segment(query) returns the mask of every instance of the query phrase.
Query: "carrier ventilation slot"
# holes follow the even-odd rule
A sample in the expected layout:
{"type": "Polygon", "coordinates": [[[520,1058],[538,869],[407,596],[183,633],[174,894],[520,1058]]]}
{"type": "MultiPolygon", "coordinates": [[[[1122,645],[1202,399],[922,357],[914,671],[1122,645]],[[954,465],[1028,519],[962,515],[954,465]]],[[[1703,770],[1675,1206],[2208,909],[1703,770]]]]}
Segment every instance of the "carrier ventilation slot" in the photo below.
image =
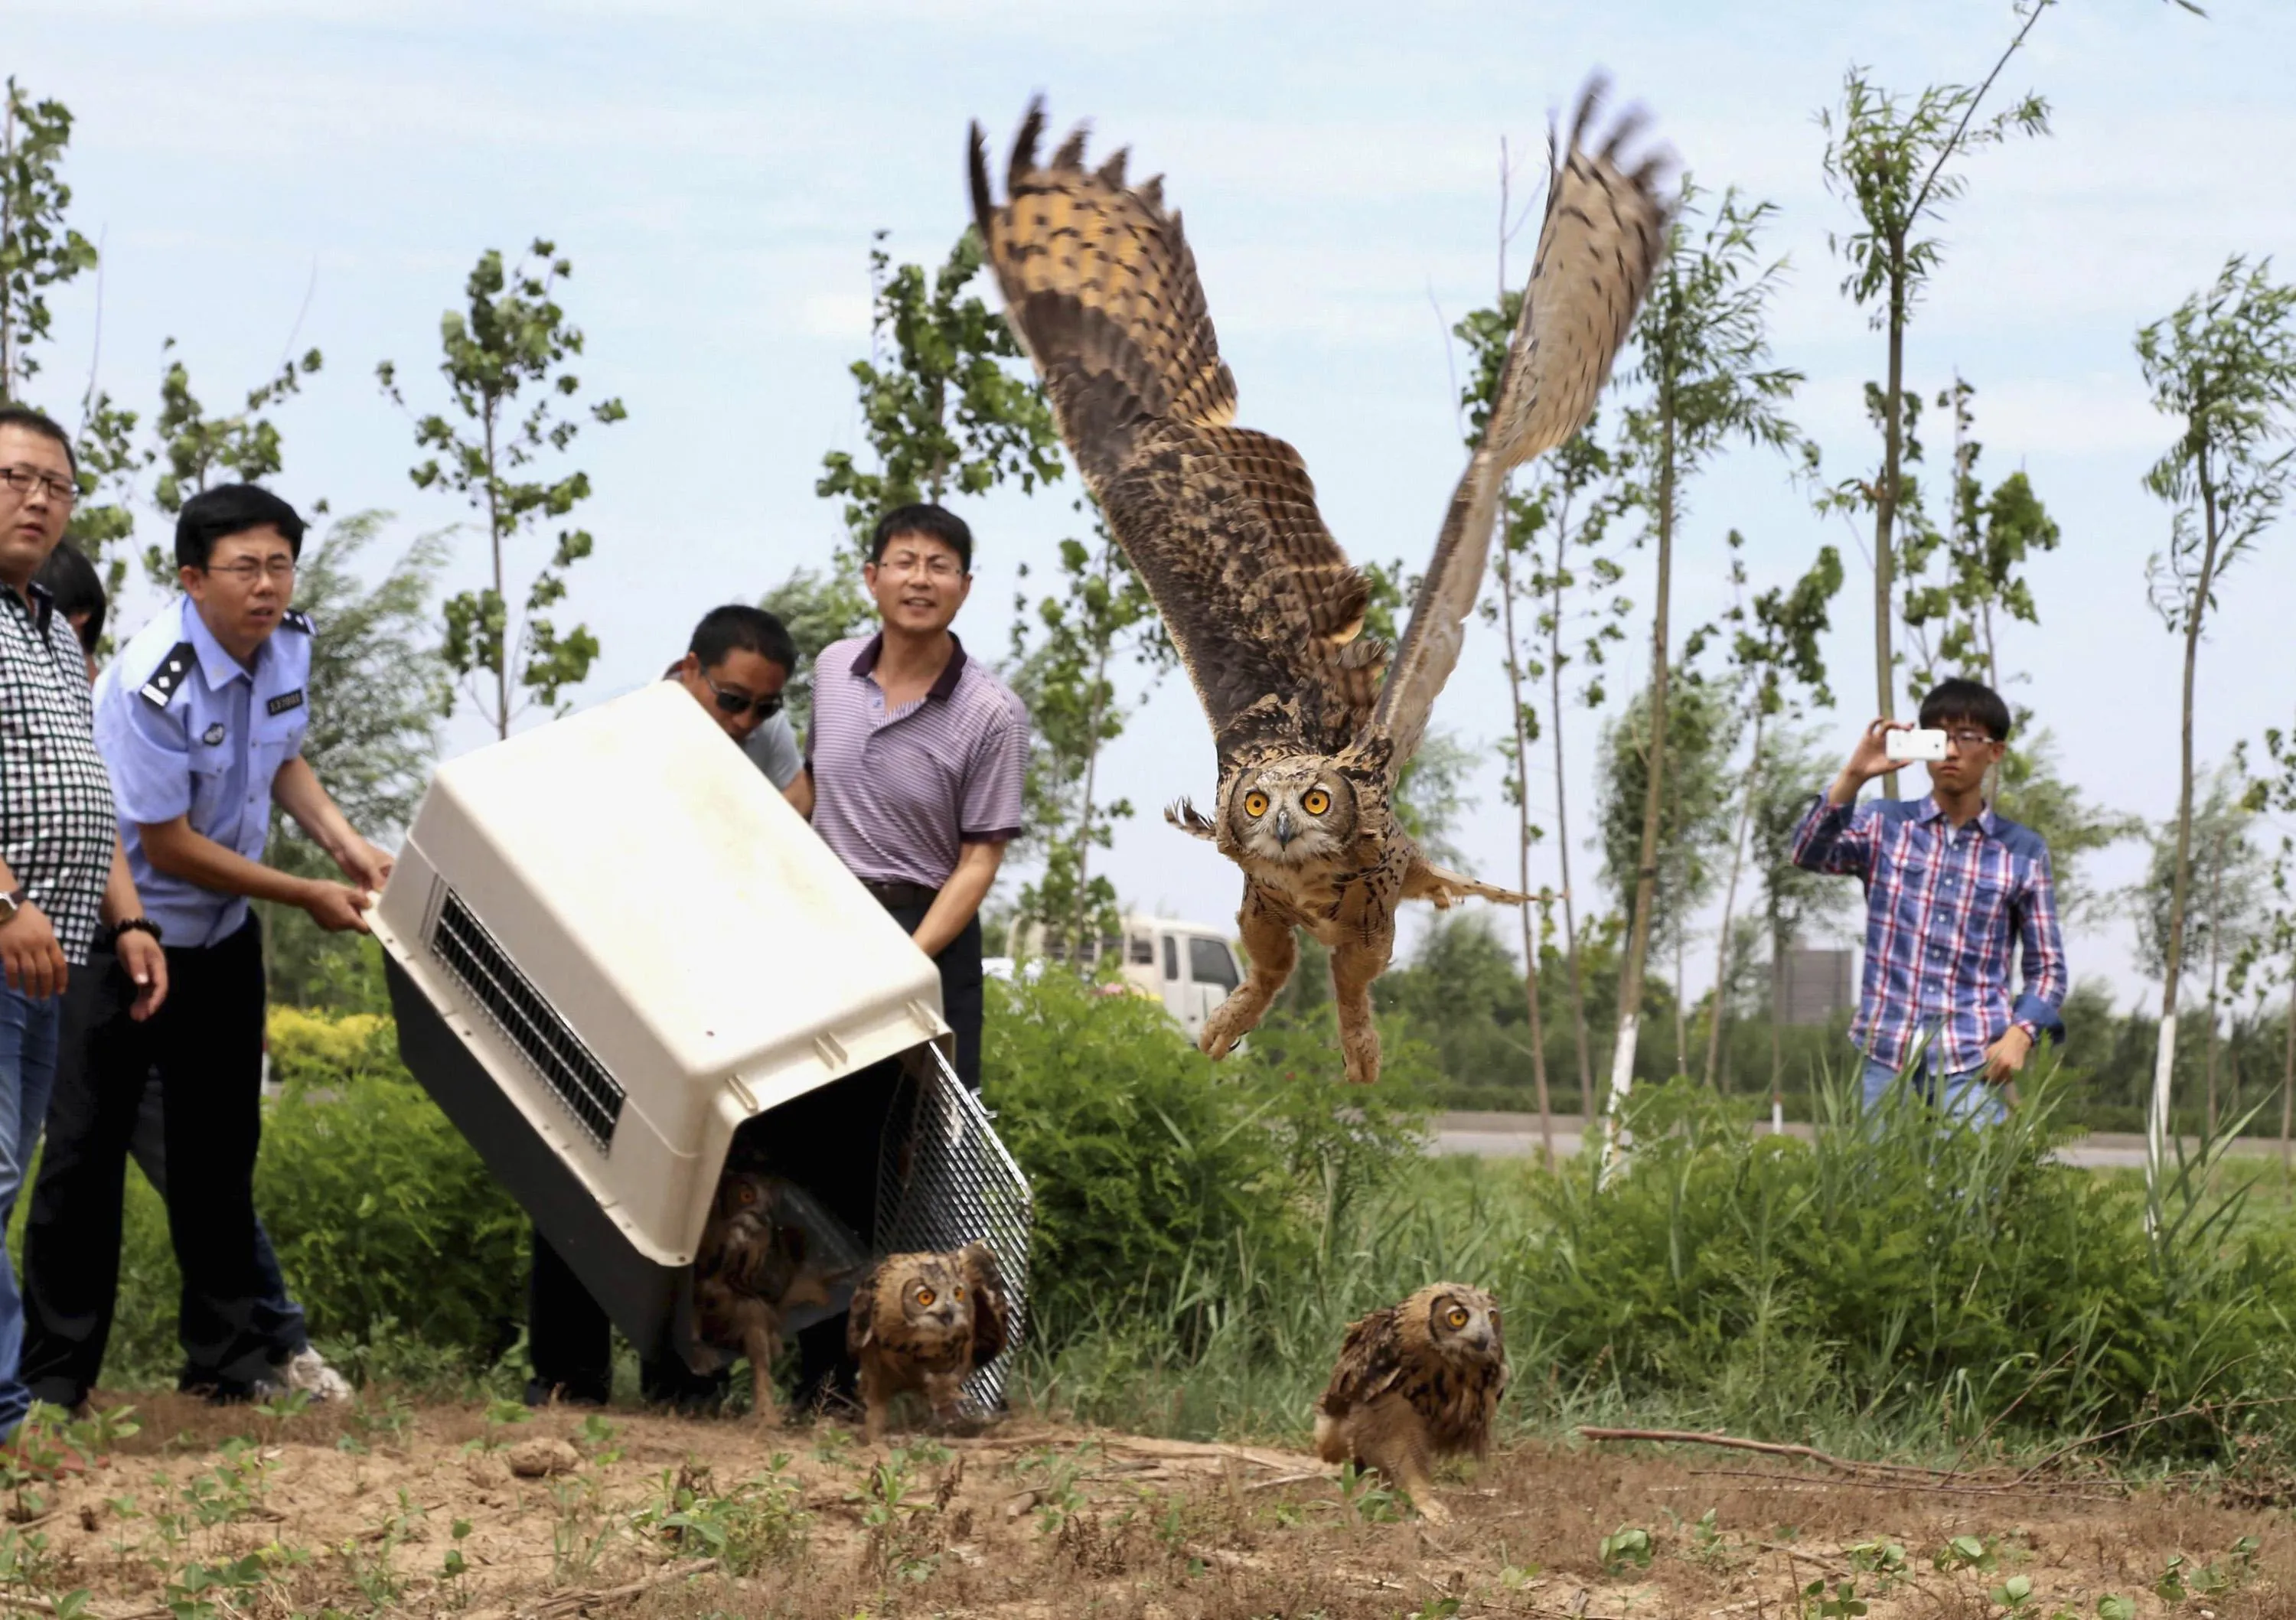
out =
{"type": "Polygon", "coordinates": [[[433,953],[539,1075],[603,1154],[609,1150],[625,1097],[624,1091],[452,889],[447,888],[430,939],[433,953]]]}

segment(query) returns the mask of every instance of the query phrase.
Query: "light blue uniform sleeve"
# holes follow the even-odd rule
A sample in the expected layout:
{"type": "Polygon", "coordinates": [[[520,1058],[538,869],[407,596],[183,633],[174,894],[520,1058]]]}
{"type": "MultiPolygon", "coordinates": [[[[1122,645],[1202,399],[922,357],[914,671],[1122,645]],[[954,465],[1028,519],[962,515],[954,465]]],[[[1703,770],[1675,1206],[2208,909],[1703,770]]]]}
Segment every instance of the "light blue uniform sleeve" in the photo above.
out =
{"type": "Polygon", "coordinates": [[[164,710],[144,698],[136,688],[111,680],[100,693],[96,723],[97,745],[111,773],[119,818],[137,826],[163,823],[188,814],[193,803],[193,786],[184,716],[188,703],[180,696],[164,710]]]}
{"type": "Polygon", "coordinates": [[[802,759],[788,715],[777,712],[757,729],[744,745],[744,750],[778,791],[786,788],[802,768],[802,759]]]}

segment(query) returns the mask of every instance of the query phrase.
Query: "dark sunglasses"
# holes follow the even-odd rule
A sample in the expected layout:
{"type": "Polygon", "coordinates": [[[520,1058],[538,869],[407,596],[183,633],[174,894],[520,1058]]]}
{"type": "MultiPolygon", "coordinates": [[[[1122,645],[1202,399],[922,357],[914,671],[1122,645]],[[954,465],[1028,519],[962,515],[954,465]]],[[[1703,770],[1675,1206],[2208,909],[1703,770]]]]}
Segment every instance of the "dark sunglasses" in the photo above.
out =
{"type": "Polygon", "coordinates": [[[730,716],[739,716],[746,711],[754,710],[760,721],[769,719],[781,711],[784,698],[779,693],[752,699],[742,693],[728,691],[720,687],[705,675],[702,679],[710,691],[719,710],[730,716]]]}

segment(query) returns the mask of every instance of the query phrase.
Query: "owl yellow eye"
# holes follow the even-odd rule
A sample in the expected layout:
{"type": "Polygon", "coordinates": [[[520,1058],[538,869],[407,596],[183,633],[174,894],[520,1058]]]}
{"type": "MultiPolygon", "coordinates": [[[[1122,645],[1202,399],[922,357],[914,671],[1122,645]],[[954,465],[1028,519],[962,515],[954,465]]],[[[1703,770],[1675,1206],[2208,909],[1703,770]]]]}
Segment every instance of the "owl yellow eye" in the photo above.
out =
{"type": "Polygon", "coordinates": [[[1330,808],[1332,801],[1329,793],[1320,789],[1308,790],[1301,801],[1302,807],[1309,815],[1321,816],[1330,808]]]}
{"type": "Polygon", "coordinates": [[[1465,1309],[1455,1306],[1448,1313],[1449,1325],[1455,1329],[1463,1329],[1470,1320],[1470,1313],[1465,1309]]]}
{"type": "Polygon", "coordinates": [[[1253,790],[1246,795],[1243,803],[1248,814],[1255,818],[1264,815],[1269,807],[1269,799],[1266,793],[1253,790]]]}
{"type": "Polygon", "coordinates": [[[921,1307],[929,1307],[934,1304],[936,1297],[935,1291],[930,1288],[919,1288],[915,1294],[916,1304],[921,1307]]]}
{"type": "Polygon", "coordinates": [[[954,1289],[952,1298],[957,1302],[962,1302],[965,1297],[965,1289],[960,1285],[954,1289]]]}

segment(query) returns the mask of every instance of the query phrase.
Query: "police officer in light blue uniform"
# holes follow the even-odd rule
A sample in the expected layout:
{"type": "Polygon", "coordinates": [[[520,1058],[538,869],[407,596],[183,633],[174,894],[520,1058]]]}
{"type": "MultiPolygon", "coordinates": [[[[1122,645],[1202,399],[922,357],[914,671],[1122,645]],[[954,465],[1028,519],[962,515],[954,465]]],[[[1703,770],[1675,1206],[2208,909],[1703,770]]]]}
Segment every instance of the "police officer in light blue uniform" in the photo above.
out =
{"type": "Polygon", "coordinates": [[[185,594],[137,634],[97,683],[96,740],[111,773],[127,859],[165,948],[174,992],[159,1014],[142,1023],[127,1017],[128,986],[98,1002],[86,1037],[81,1073],[93,1095],[73,1133],[53,1133],[45,1153],[64,1180],[48,1198],[50,1168],[42,1170],[42,1221],[27,1235],[28,1328],[23,1374],[37,1397],[71,1409],[84,1401],[101,1368],[116,1291],[125,1160],[148,1076],[162,1086],[168,1213],[184,1280],[179,1334],[185,1355],[181,1387],[234,1400],[283,1387],[292,1346],[276,1343],[258,1254],[251,1181],[260,1134],[259,1092],[266,1004],[260,934],[250,898],[298,905],[328,929],[365,929],[363,912],[388,877],[391,860],[354,831],[299,754],[308,724],[312,624],[289,608],[304,523],[285,501],[251,485],[206,490],[184,505],[176,549],[185,594]],[[305,880],[261,863],[275,802],[336,860],[348,882],[305,880]]]}

